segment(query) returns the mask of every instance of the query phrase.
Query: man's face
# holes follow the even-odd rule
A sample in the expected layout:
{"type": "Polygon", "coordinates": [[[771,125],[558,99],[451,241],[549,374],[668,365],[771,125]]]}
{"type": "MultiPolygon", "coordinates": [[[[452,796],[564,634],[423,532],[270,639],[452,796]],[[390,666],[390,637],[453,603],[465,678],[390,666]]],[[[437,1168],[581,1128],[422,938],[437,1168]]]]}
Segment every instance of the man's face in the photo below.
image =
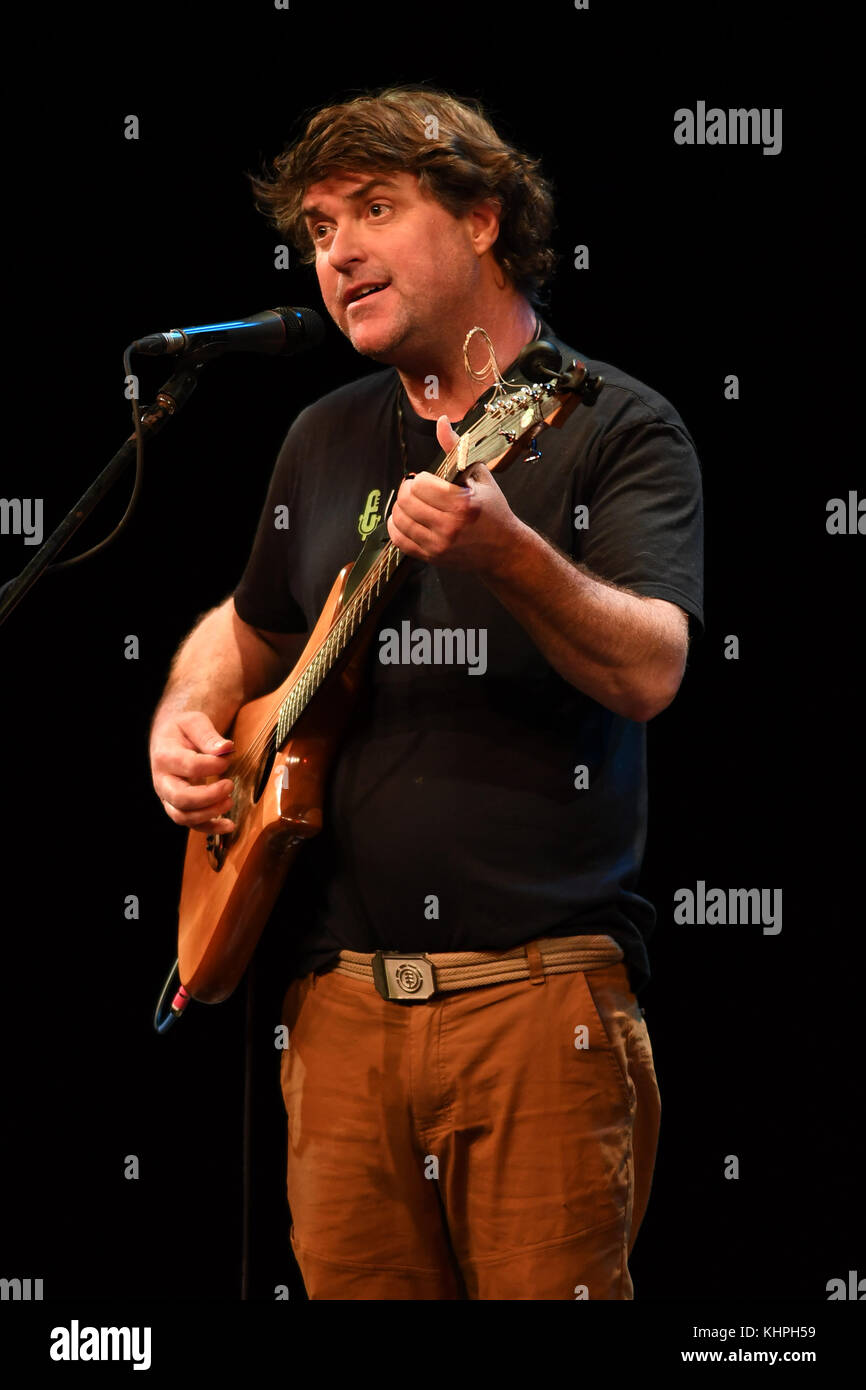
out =
{"type": "Polygon", "coordinates": [[[452,343],[468,312],[481,275],[478,243],[472,239],[480,226],[472,214],[458,220],[419,189],[417,175],[402,172],[356,173],[338,172],[307,189],[302,207],[316,251],[316,270],[324,303],[333,320],[358,352],[384,362],[423,367],[425,353],[431,360],[443,344],[452,343]],[[358,291],[375,286],[384,286],[362,297],[358,291]]]}

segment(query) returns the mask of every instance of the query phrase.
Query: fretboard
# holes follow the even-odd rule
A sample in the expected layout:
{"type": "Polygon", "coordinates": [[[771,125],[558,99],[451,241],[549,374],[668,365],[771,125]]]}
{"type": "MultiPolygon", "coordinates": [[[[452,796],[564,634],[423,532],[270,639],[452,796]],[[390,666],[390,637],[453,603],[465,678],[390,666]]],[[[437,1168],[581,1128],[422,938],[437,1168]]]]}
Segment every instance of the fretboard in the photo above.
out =
{"type": "Polygon", "coordinates": [[[377,600],[386,592],[400,563],[406,557],[389,540],[365,577],[339,614],[316,652],[297,679],[279,709],[276,728],[276,745],[279,750],[295,723],[347,649],[348,645],[370,613],[377,600]]]}

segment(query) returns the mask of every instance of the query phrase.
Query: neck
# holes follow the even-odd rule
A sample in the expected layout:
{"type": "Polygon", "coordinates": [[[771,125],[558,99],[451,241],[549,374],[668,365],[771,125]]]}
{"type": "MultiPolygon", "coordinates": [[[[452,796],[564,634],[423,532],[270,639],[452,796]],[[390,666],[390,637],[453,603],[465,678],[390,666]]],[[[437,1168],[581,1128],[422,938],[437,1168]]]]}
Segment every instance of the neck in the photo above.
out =
{"type": "MultiPolygon", "coordinates": [[[[537,315],[525,297],[514,294],[505,301],[498,295],[498,301],[465,310],[449,335],[448,345],[441,344],[434,353],[425,353],[423,363],[395,364],[410,404],[419,417],[435,420],[444,413],[451,422],[459,422],[496,379],[490,371],[482,381],[477,381],[467,374],[462,347],[467,334],[475,326],[483,328],[489,336],[500,372],[504,373],[523,347],[536,335],[537,315]],[[429,377],[436,376],[438,395],[429,399],[429,377]]],[[[488,345],[479,333],[470,342],[468,350],[470,364],[477,371],[483,370],[488,358],[488,345]]]]}

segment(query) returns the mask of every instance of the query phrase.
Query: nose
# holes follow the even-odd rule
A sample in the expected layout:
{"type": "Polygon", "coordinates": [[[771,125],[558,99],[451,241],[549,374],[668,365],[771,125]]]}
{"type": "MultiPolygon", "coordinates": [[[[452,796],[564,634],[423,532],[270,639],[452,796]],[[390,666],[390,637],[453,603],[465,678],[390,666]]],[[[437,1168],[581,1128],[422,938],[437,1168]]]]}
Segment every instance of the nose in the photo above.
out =
{"type": "Polygon", "coordinates": [[[343,272],[356,262],[363,260],[364,256],[361,235],[355,219],[350,219],[337,224],[327,255],[329,265],[338,272],[343,272]]]}

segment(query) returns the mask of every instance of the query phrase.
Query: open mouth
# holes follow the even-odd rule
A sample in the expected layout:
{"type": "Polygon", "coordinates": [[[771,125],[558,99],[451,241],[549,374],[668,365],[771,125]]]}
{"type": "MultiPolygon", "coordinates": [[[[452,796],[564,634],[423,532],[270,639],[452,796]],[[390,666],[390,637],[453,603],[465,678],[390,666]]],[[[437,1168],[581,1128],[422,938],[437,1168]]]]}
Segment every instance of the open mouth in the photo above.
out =
{"type": "Polygon", "coordinates": [[[348,304],[347,309],[351,310],[363,303],[379,294],[388,287],[386,283],[378,286],[374,286],[362,292],[357,298],[353,298],[348,304]]]}

